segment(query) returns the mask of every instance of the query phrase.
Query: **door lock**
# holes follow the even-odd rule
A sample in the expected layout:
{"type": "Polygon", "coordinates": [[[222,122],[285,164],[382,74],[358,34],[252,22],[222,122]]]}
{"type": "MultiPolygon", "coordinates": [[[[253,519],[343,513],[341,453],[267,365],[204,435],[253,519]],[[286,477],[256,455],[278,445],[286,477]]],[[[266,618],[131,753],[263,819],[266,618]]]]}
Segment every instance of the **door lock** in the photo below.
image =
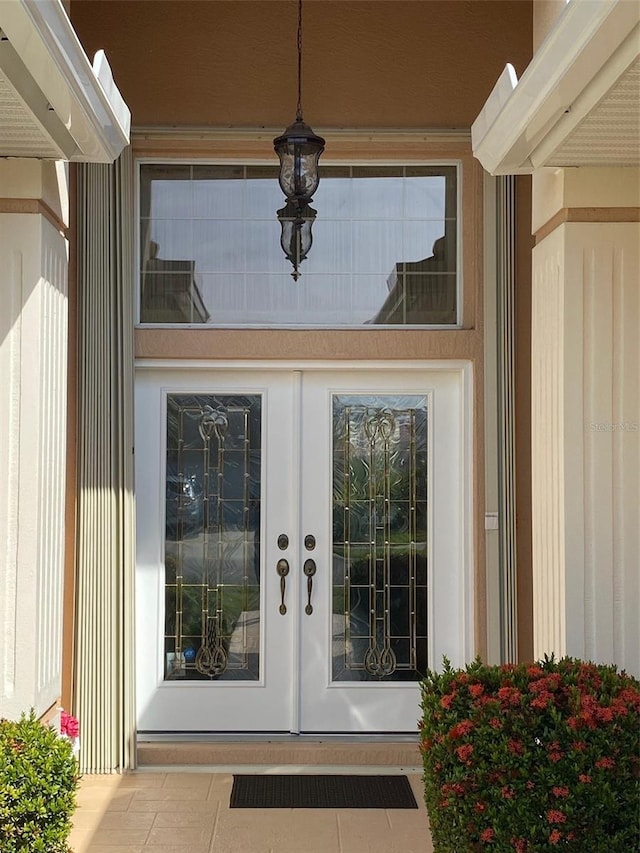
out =
{"type": "Polygon", "coordinates": [[[277,541],[277,545],[280,550],[287,550],[289,543],[289,537],[283,533],[278,536],[277,541]]]}

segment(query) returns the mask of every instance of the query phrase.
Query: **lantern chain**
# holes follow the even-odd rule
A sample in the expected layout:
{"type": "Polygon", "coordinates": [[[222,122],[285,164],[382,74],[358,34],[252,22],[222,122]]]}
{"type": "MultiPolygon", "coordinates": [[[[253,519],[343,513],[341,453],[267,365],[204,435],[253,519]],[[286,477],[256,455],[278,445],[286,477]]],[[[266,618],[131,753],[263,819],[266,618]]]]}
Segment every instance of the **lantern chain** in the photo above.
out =
{"type": "Polygon", "coordinates": [[[296,120],[298,122],[302,121],[302,104],[301,100],[302,82],[301,84],[302,76],[302,0],[298,0],[298,27],[297,38],[298,60],[298,96],[296,120]]]}

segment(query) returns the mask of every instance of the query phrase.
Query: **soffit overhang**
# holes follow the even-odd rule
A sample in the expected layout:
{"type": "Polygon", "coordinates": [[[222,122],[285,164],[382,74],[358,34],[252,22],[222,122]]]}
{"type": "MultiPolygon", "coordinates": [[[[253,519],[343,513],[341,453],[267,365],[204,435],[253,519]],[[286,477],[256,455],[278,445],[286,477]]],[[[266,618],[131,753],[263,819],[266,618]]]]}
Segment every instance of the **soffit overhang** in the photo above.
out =
{"type": "Polygon", "coordinates": [[[472,146],[474,154],[491,175],[528,174],[541,167],[602,166],[636,166],[640,164],[640,4],[626,0],[569,0],[556,24],[536,53],[519,81],[511,64],[506,67],[472,127],[472,146]]]}
{"type": "Polygon", "coordinates": [[[114,82],[104,51],[97,52],[92,66],[84,51],[60,0],[1,0],[0,5],[0,157],[55,159],[84,162],[112,163],[129,142],[130,112],[114,82]]]}

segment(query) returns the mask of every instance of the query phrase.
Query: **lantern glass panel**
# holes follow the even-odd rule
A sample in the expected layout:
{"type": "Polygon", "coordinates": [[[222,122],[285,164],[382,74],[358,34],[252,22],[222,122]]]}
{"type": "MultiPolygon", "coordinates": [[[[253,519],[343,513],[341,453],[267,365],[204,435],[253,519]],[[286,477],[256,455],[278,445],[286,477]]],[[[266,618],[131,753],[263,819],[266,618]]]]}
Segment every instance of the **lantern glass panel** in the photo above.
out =
{"type": "Polygon", "coordinates": [[[278,215],[282,230],[281,237],[281,246],[288,260],[296,267],[306,258],[312,244],[312,225],[317,212],[307,204],[298,212],[294,204],[290,203],[286,207],[279,210],[278,215]]]}
{"type": "Polygon", "coordinates": [[[282,191],[288,199],[310,200],[317,189],[319,181],[318,172],[318,162],[321,151],[316,144],[291,140],[279,147],[278,153],[280,157],[281,165],[279,180],[282,191]]]}

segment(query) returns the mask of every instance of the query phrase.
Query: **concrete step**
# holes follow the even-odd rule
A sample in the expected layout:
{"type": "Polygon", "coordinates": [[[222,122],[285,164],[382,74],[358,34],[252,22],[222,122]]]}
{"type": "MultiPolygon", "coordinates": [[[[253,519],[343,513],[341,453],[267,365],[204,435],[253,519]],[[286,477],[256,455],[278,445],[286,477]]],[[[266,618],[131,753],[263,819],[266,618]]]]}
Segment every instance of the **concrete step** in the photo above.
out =
{"type": "Polygon", "coordinates": [[[140,767],[159,767],[203,765],[219,766],[263,765],[332,766],[387,766],[413,768],[420,767],[422,763],[417,742],[403,741],[343,742],[321,741],[294,740],[251,741],[222,741],[198,742],[188,741],[138,742],[138,763],[140,767]]]}

